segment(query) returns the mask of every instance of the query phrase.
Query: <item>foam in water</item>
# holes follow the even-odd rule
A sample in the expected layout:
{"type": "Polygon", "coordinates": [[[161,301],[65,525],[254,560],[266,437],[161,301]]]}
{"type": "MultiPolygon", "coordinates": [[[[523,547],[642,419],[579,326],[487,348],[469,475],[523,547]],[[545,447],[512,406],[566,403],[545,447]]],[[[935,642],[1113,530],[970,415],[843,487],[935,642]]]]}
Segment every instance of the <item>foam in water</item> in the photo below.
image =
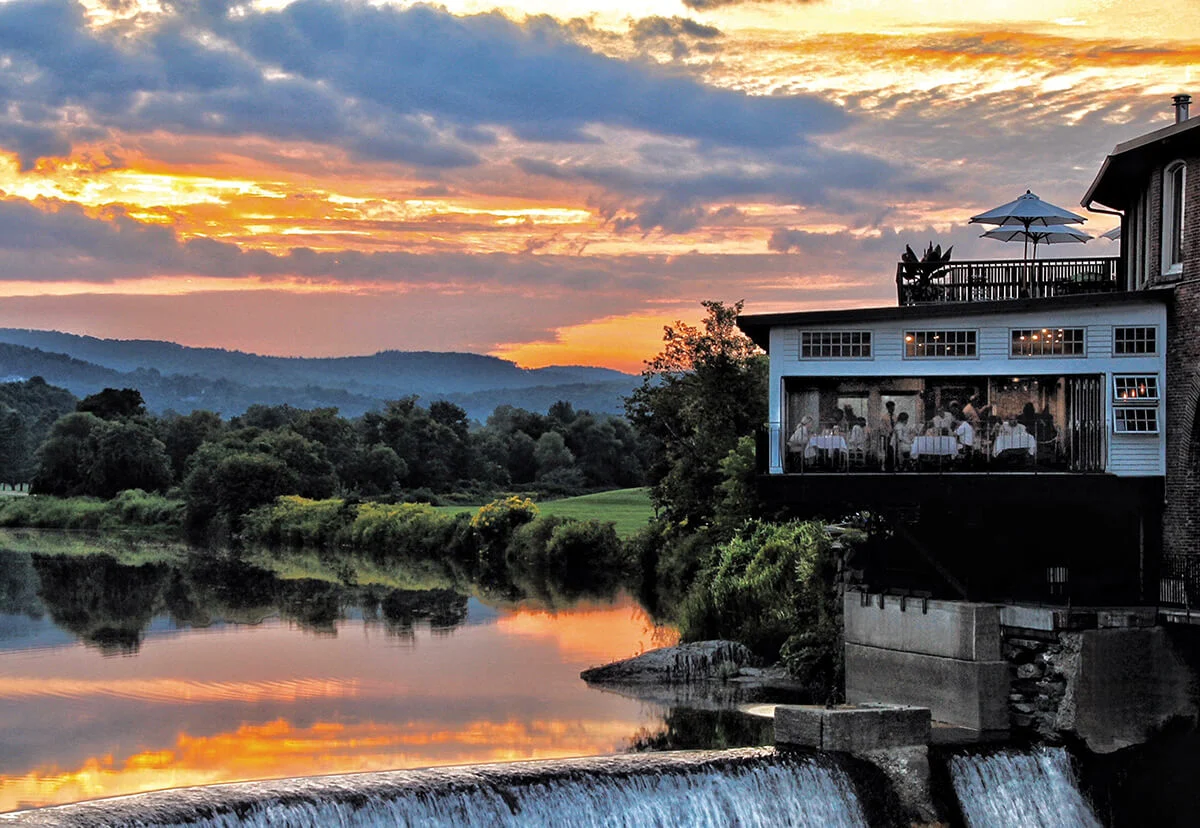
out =
{"type": "Polygon", "coordinates": [[[169,825],[226,828],[237,826],[565,826],[796,826],[866,828],[866,819],[847,775],[825,756],[781,758],[768,751],[687,752],[356,775],[219,786],[156,793],[0,816],[0,826],[12,821],[36,825],[169,825]]]}
{"type": "Polygon", "coordinates": [[[1100,828],[1100,824],[1077,786],[1068,753],[1063,748],[1039,748],[1029,752],[1006,750],[978,755],[957,755],[950,758],[950,767],[954,788],[966,822],[972,828],[1005,828],[1009,826],[1057,828],[1061,826],[1082,826],[1100,828]]]}

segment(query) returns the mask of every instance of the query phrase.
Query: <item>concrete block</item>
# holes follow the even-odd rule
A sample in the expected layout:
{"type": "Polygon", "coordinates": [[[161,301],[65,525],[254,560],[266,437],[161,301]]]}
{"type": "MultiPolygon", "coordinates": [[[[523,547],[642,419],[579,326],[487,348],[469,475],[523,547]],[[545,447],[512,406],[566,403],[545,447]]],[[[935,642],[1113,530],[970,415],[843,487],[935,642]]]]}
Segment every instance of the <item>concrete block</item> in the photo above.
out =
{"type": "Polygon", "coordinates": [[[847,643],[845,649],[846,694],[850,704],[878,703],[930,708],[933,720],[978,731],[999,731],[1008,729],[1009,664],[1005,661],[971,661],[871,647],[847,643]]]}
{"type": "Polygon", "coordinates": [[[812,706],[778,705],[775,712],[775,738],[778,745],[806,746],[820,749],[858,753],[878,749],[929,744],[932,714],[928,708],[879,706],[825,708],[812,706]]]}
{"type": "Polygon", "coordinates": [[[1097,615],[1096,611],[1020,605],[1005,605],[1000,610],[1000,622],[1004,627],[1050,632],[1094,628],[1097,623],[1097,615]]]}
{"type": "Polygon", "coordinates": [[[845,641],[851,643],[900,651],[975,661],[994,661],[1000,659],[1000,608],[996,605],[954,601],[942,601],[884,596],[882,609],[877,595],[869,595],[869,603],[863,604],[863,593],[847,592],[844,601],[845,641]]]}

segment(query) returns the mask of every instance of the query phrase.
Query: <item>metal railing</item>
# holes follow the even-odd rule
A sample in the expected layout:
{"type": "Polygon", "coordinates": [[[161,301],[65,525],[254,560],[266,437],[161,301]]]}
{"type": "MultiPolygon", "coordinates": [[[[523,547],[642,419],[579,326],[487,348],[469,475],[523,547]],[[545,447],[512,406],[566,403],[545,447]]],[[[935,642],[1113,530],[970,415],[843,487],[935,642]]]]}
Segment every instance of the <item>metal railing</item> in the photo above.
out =
{"type": "MultiPolygon", "coordinates": [[[[976,427],[969,446],[963,438],[946,429],[916,433],[899,440],[869,433],[852,434],[833,427],[826,427],[800,439],[784,436],[779,448],[785,474],[877,473],[892,472],[944,474],[953,473],[1024,473],[1053,472],[1096,473],[1105,471],[1106,431],[1103,423],[1076,419],[1062,426],[1039,422],[1015,430],[996,424],[976,427]]],[[[763,440],[759,452],[765,452],[768,447],[763,440]]]]}
{"type": "Polygon", "coordinates": [[[1117,256],[1073,259],[1051,259],[1030,262],[1012,261],[959,261],[930,266],[919,263],[898,263],[896,282],[899,304],[983,302],[1118,291],[1124,285],[1122,261],[1117,256]]]}
{"type": "Polygon", "coordinates": [[[1190,611],[1194,608],[1200,608],[1200,553],[1163,553],[1160,572],[1158,603],[1163,606],[1184,609],[1190,611]]]}

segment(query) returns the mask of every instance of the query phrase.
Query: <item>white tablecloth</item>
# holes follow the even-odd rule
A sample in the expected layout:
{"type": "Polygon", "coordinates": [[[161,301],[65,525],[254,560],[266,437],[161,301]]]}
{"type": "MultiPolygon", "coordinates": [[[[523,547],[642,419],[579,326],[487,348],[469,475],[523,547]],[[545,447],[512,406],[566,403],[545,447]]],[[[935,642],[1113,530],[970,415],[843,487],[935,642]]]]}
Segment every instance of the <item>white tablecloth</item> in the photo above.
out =
{"type": "Polygon", "coordinates": [[[848,445],[844,437],[840,435],[814,435],[810,439],[806,448],[805,453],[806,458],[815,458],[819,450],[832,451],[840,451],[844,452],[848,451],[848,445]]]}
{"type": "Polygon", "coordinates": [[[1003,451],[1014,449],[1026,449],[1031,456],[1037,457],[1037,441],[1033,435],[1027,433],[1005,434],[996,435],[993,448],[993,456],[999,456],[1003,451]]]}
{"type": "Polygon", "coordinates": [[[920,436],[913,438],[910,455],[914,460],[921,456],[956,456],[960,448],[956,437],[945,435],[920,436]]]}

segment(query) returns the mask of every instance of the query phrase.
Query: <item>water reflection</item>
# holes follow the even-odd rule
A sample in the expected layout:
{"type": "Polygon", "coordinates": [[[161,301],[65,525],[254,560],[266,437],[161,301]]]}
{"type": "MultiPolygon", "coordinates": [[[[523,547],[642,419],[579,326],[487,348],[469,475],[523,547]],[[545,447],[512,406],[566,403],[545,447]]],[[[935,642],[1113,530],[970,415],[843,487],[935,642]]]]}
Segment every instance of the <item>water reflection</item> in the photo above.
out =
{"type": "Polygon", "coordinates": [[[595,596],[549,609],[545,599],[564,600],[549,589],[534,600],[513,580],[468,594],[471,585],[390,570],[390,583],[426,582],[428,589],[398,589],[350,562],[324,561],[318,571],[297,561],[177,550],[136,564],[109,556],[0,551],[0,811],[168,787],[249,779],[473,762],[584,755],[660,746],[702,746],[736,731],[742,743],[760,741],[763,734],[732,724],[691,722],[664,707],[590,689],[577,677],[580,669],[674,641],[675,632],[658,626],[628,596],[595,596]],[[341,568],[336,581],[325,572],[341,568]]]}

